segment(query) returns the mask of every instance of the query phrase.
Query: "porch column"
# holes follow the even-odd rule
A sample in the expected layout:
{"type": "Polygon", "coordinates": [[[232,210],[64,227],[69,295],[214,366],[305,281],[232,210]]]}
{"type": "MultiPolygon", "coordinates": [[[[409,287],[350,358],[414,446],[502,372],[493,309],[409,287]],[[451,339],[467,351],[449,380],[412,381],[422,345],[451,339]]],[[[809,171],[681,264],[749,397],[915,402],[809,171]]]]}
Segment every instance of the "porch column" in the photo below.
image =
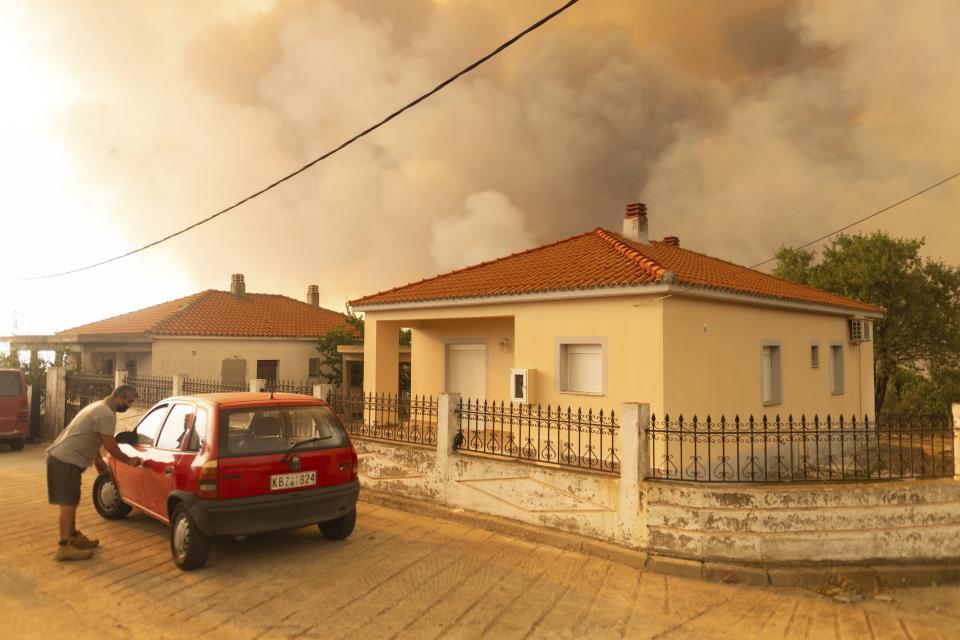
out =
{"type": "Polygon", "coordinates": [[[620,513],[623,523],[624,532],[628,541],[637,546],[641,545],[643,527],[640,526],[640,482],[649,475],[650,465],[646,429],[650,419],[650,405],[645,403],[622,403],[620,411],[620,439],[621,459],[620,482],[620,513]]]}
{"type": "Polygon", "coordinates": [[[399,332],[400,324],[395,321],[388,322],[384,321],[371,320],[368,313],[365,320],[364,345],[364,393],[371,393],[396,395],[398,391],[399,375],[399,332]]]}
{"type": "Polygon", "coordinates": [[[114,388],[115,388],[127,383],[128,371],[115,369],[114,376],[115,379],[114,384],[114,388]]]}

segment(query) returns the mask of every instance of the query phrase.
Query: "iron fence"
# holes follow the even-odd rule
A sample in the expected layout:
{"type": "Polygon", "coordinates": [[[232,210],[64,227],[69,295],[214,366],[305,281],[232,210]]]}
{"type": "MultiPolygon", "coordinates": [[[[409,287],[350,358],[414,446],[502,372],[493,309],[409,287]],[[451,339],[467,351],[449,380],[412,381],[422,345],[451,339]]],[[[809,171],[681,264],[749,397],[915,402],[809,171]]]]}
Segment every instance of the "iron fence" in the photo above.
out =
{"type": "Polygon", "coordinates": [[[313,382],[307,381],[275,380],[277,381],[268,381],[266,387],[267,391],[293,393],[313,396],[313,382]]]}
{"type": "Polygon", "coordinates": [[[244,382],[226,382],[218,380],[210,380],[188,377],[182,381],[182,389],[184,394],[198,394],[228,392],[240,392],[249,391],[249,384],[244,382]]]}
{"type": "Polygon", "coordinates": [[[406,393],[397,395],[391,394],[331,393],[327,400],[349,433],[355,436],[392,441],[435,446],[438,420],[438,400],[432,396],[410,396],[406,393]]]}
{"type": "Polygon", "coordinates": [[[69,423],[82,408],[88,404],[105,398],[111,394],[114,388],[115,380],[114,375],[94,374],[79,372],[68,372],[66,376],[65,399],[65,425],[69,423]]]}
{"type": "Polygon", "coordinates": [[[138,398],[135,404],[136,406],[149,407],[173,394],[173,382],[172,377],[166,376],[128,376],[125,383],[131,385],[137,390],[138,398]]]}
{"type": "Polygon", "coordinates": [[[882,480],[922,477],[952,476],[954,468],[954,431],[951,416],[879,414],[876,420],[851,418],[789,417],[784,421],[779,417],[741,420],[738,416],[729,422],[723,415],[717,422],[710,418],[685,420],[682,415],[675,420],[666,415],[661,421],[653,415],[647,432],[654,478],[701,482],[734,482],[849,481],[882,480]]]}
{"type": "Polygon", "coordinates": [[[457,407],[458,427],[463,450],[563,466],[619,474],[620,462],[617,446],[619,429],[614,412],[597,411],[555,407],[513,403],[461,400],[457,407]]]}

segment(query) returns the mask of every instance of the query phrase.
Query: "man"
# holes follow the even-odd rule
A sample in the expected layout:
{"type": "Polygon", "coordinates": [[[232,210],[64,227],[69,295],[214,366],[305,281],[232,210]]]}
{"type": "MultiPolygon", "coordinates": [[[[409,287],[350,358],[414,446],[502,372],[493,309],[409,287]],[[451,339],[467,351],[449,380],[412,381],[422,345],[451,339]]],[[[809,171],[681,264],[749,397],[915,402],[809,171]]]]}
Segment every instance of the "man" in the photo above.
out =
{"type": "Polygon", "coordinates": [[[59,528],[60,538],[56,555],[58,561],[89,559],[93,554],[93,548],[99,544],[99,540],[88,538],[76,529],[76,513],[81,491],[81,473],[93,463],[100,474],[105,473],[109,470],[100,453],[101,446],[119,461],[132,466],[139,466],[142,462],[141,458],[128,456],[121,451],[114,437],[117,421],[116,412],[124,412],[136,401],[138,394],[132,385],[122,385],[113,390],[109,397],[84,407],[47,450],[47,475],[49,503],[59,506],[59,528]]]}

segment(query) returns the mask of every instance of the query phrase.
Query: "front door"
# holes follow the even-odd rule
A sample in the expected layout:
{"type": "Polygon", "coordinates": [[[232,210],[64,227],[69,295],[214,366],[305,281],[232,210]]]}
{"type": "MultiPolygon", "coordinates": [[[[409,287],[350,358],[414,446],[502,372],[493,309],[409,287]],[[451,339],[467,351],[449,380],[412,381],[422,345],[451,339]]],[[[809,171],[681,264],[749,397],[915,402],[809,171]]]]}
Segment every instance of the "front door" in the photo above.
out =
{"type": "Polygon", "coordinates": [[[487,348],[485,343],[458,343],[447,345],[446,388],[447,393],[459,393],[464,401],[478,401],[486,398],[487,365],[487,348]]]}
{"type": "Polygon", "coordinates": [[[165,404],[156,407],[140,420],[134,431],[137,437],[135,445],[120,445],[121,450],[128,455],[143,458],[144,466],[134,467],[118,462],[114,468],[115,482],[122,498],[128,502],[139,508],[146,508],[143,490],[144,486],[143,479],[148,459],[154,443],[170,407],[165,404]]]}
{"type": "Polygon", "coordinates": [[[143,467],[143,507],[159,517],[168,519],[167,506],[167,499],[176,486],[178,473],[183,474],[183,457],[188,456],[192,457],[196,454],[186,454],[182,452],[185,437],[189,434],[195,407],[191,404],[175,404],[169,412],[154,446],[145,451],[143,467]]]}

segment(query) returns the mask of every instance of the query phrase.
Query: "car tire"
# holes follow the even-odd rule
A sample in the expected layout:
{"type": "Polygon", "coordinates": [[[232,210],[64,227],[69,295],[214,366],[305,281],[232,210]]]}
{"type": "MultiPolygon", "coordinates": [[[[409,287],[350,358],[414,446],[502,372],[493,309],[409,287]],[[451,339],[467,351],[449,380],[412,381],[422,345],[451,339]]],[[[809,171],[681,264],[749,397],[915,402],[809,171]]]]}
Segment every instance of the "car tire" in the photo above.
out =
{"type": "Polygon", "coordinates": [[[205,535],[200,531],[185,505],[179,503],[174,510],[171,519],[170,537],[171,555],[176,566],[183,570],[192,570],[203,566],[208,558],[211,544],[210,538],[205,535]]]}
{"type": "Polygon", "coordinates": [[[344,539],[350,535],[354,529],[356,521],[356,509],[334,520],[323,522],[318,525],[324,537],[330,540],[339,540],[344,539]]]}
{"type": "Polygon", "coordinates": [[[93,485],[93,500],[96,511],[104,518],[114,520],[124,518],[133,509],[121,500],[119,491],[112,476],[106,473],[98,476],[93,485]]]}
{"type": "Polygon", "coordinates": [[[14,439],[9,441],[8,442],[10,447],[12,451],[20,451],[24,449],[25,439],[14,439]]]}

